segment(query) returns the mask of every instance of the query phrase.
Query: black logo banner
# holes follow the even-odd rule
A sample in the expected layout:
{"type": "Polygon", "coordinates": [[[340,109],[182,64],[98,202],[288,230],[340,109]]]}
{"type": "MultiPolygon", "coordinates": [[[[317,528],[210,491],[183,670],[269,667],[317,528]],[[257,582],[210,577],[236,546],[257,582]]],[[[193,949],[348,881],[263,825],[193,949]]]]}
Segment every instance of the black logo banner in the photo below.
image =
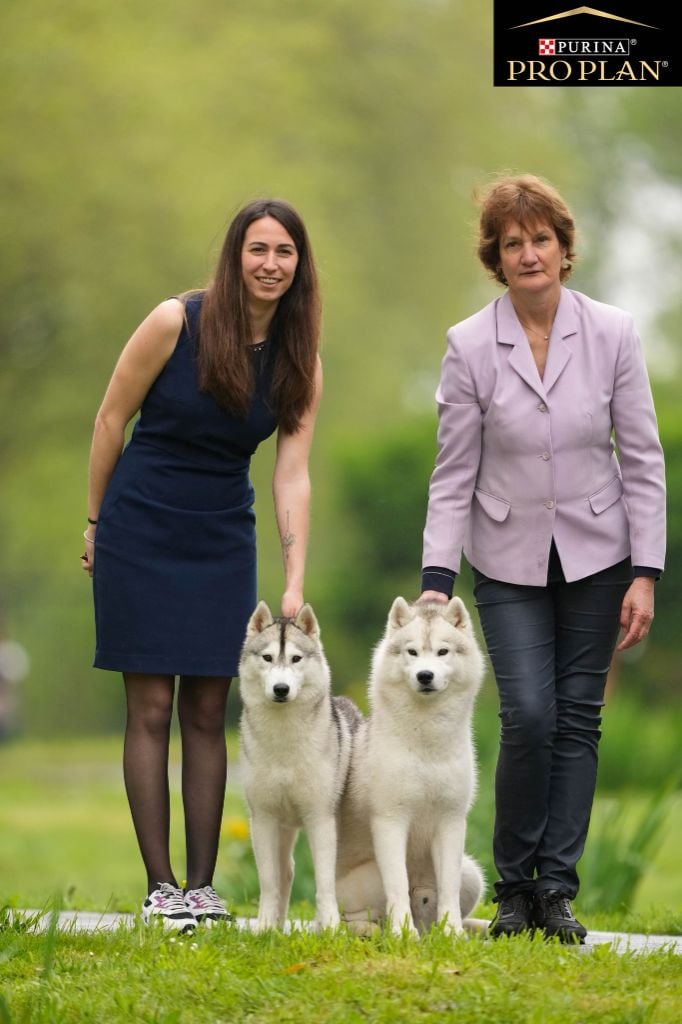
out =
{"type": "Polygon", "coordinates": [[[531,2],[504,0],[494,0],[494,86],[555,87],[646,87],[682,85],[680,46],[675,24],[675,3],[652,0],[595,0],[593,5],[574,4],[571,0],[535,0],[531,2]]]}

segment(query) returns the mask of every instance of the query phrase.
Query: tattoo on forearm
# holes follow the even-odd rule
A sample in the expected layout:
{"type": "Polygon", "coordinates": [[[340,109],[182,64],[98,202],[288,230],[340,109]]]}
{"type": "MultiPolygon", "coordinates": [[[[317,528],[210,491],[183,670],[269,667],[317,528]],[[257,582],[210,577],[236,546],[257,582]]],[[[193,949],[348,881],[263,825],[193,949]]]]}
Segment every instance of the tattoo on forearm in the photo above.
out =
{"type": "Polygon", "coordinates": [[[289,552],[295,541],[295,535],[290,531],[289,520],[289,510],[286,511],[286,527],[281,536],[281,541],[283,553],[285,561],[288,560],[289,552]]]}

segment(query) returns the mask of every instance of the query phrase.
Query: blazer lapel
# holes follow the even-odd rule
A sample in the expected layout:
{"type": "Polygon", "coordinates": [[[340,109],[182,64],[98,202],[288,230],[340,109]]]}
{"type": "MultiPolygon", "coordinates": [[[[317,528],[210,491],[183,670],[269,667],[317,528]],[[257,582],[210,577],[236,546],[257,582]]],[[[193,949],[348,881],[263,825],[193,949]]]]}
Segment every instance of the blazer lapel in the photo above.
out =
{"type": "Polygon", "coordinates": [[[540,377],[525,334],[517,318],[508,293],[505,293],[499,301],[497,309],[497,343],[511,347],[508,359],[508,363],[535,392],[543,399],[547,397],[544,384],[540,377]]]}
{"type": "Polygon", "coordinates": [[[578,329],[577,318],[571,294],[567,289],[562,288],[560,300],[551,333],[547,359],[543,381],[546,392],[550,391],[558,379],[572,355],[572,349],[566,342],[566,338],[576,334],[578,329]]]}
{"type": "Polygon", "coordinates": [[[528,341],[515,312],[508,292],[499,300],[497,311],[497,337],[498,343],[511,346],[508,363],[536,393],[544,399],[557,381],[572,355],[572,350],[565,339],[577,333],[578,325],[576,313],[570,291],[562,287],[557,312],[550,337],[547,360],[543,379],[540,378],[528,341]]]}

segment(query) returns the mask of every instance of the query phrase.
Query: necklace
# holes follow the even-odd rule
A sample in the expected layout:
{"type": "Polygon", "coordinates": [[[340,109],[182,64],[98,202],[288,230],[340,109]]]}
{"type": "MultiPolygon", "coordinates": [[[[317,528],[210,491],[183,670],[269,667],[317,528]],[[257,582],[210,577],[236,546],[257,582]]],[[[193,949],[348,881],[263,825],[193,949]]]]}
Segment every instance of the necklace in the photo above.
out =
{"type": "Polygon", "coordinates": [[[549,340],[549,334],[544,334],[542,330],[531,327],[519,318],[519,321],[526,331],[529,331],[543,338],[543,340],[549,340]]]}
{"type": "Polygon", "coordinates": [[[262,352],[268,342],[268,338],[258,343],[250,345],[249,347],[252,352],[262,352]]]}

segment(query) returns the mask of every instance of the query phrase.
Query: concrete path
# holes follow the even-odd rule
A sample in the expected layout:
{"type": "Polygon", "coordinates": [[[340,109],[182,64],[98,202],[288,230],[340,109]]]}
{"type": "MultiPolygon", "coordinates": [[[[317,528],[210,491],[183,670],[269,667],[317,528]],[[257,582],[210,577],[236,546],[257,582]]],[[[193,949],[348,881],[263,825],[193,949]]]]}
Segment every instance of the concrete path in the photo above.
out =
{"type": "MultiPolygon", "coordinates": [[[[585,945],[575,948],[581,952],[590,952],[597,946],[608,944],[618,953],[632,952],[647,953],[664,948],[673,950],[677,955],[682,955],[682,936],[670,936],[591,931],[588,935],[585,945]]],[[[74,911],[62,911],[59,916],[59,929],[65,931],[100,932],[132,927],[136,919],[133,914],[74,911]]],[[[13,917],[32,922],[32,928],[37,932],[45,931],[49,922],[49,914],[35,910],[11,911],[13,917]]],[[[235,925],[244,930],[250,930],[255,922],[255,918],[236,918],[235,925]]],[[[470,922],[473,931],[485,931],[489,922],[473,918],[470,922]]],[[[312,923],[299,921],[291,923],[290,928],[310,928],[312,923]]]]}

